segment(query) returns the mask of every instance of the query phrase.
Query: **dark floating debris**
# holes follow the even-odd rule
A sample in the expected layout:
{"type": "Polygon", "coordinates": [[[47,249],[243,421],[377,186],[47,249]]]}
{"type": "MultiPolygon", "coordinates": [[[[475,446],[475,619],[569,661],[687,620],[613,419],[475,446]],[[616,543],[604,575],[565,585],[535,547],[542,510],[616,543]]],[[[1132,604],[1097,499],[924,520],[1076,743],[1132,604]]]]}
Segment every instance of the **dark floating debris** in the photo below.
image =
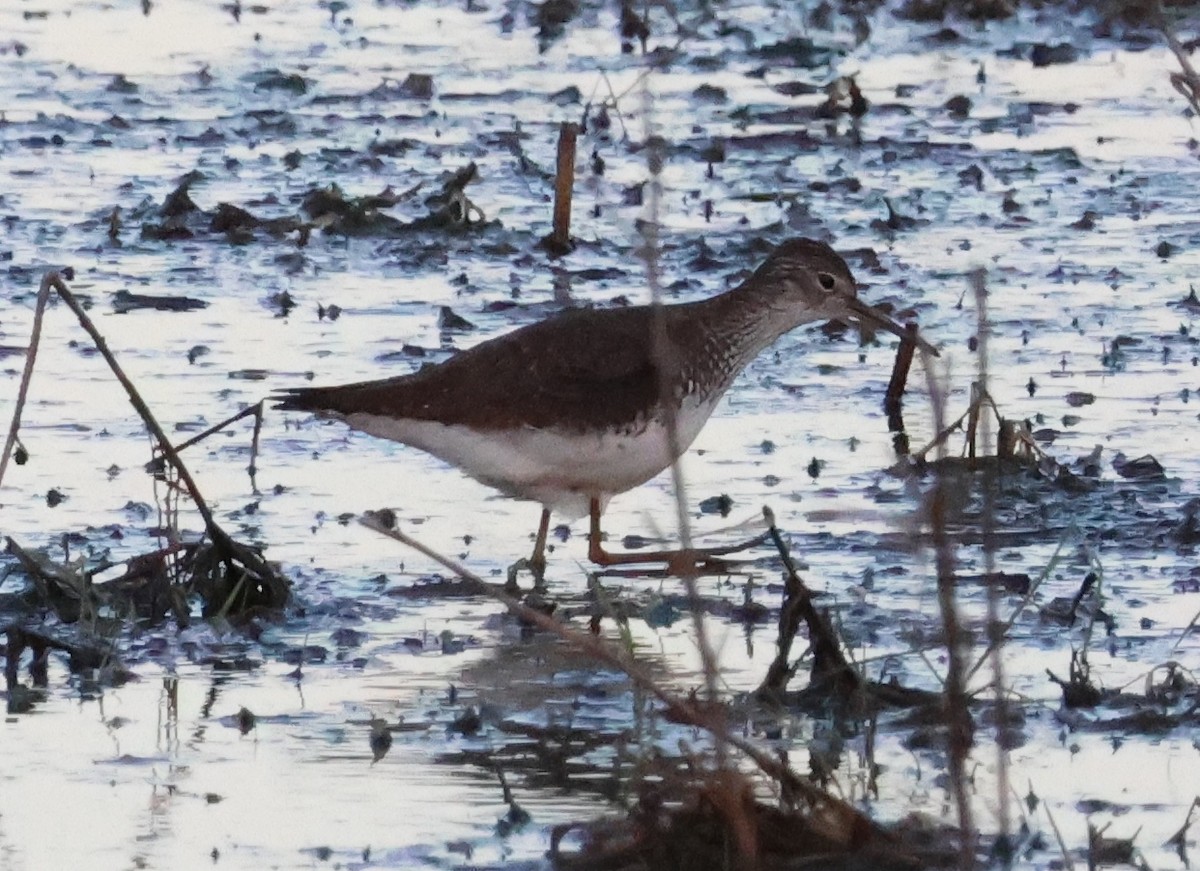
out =
{"type": "Polygon", "coordinates": [[[255,91],[283,91],[298,96],[306,94],[308,90],[308,80],[296,73],[285,73],[277,69],[269,69],[252,73],[248,78],[253,83],[255,91]]]}
{"type": "Polygon", "coordinates": [[[1068,43],[1049,44],[1045,43],[1037,43],[1032,46],[1030,53],[1030,60],[1034,67],[1044,67],[1052,65],[1072,63],[1079,59],[1079,52],[1075,47],[1068,43]]]}
{"type": "Polygon", "coordinates": [[[240,733],[245,735],[252,731],[256,725],[256,717],[247,707],[241,707],[234,717],[234,722],[240,733]]]}
{"type": "Polygon", "coordinates": [[[1096,225],[1098,214],[1094,211],[1089,209],[1085,211],[1082,217],[1069,225],[1073,229],[1083,231],[1089,231],[1094,229],[1096,225]]]}
{"type": "Polygon", "coordinates": [[[900,231],[910,230],[925,222],[899,212],[889,197],[884,197],[883,201],[887,214],[886,219],[875,219],[871,221],[872,229],[885,234],[889,234],[900,231]]]}
{"type": "Polygon", "coordinates": [[[450,723],[446,727],[447,733],[456,734],[468,737],[477,734],[483,726],[482,718],[474,706],[469,706],[450,723]]]}
{"type": "Polygon", "coordinates": [[[649,8],[641,6],[642,11],[640,15],[633,0],[621,0],[619,23],[619,29],[621,40],[621,50],[623,54],[631,54],[634,49],[634,39],[638,42],[642,52],[646,52],[647,42],[651,33],[648,23],[649,8]]]}
{"type": "Polygon", "coordinates": [[[1114,456],[1112,463],[1114,470],[1125,479],[1142,481],[1153,480],[1160,480],[1166,477],[1164,468],[1153,456],[1148,454],[1132,460],[1128,459],[1124,454],[1119,452],[1114,456]]]}
{"type": "Polygon", "coordinates": [[[951,97],[944,105],[944,107],[952,118],[961,120],[968,118],[972,107],[972,102],[970,98],[962,94],[951,97]]]}
{"type": "Polygon", "coordinates": [[[928,23],[941,23],[954,14],[976,21],[1002,20],[1013,16],[1016,10],[1014,0],[965,0],[965,2],[950,2],[950,0],[906,0],[897,8],[896,16],[903,20],[928,23]]]}
{"type": "MultiPolygon", "coordinates": [[[[311,189],[301,197],[301,209],[305,217],[291,215],[263,217],[242,206],[223,202],[210,211],[202,210],[191,197],[191,188],[206,177],[200,172],[187,173],[158,209],[145,203],[132,212],[133,218],[142,220],[141,235],[143,239],[166,242],[209,238],[216,235],[233,245],[244,245],[257,241],[259,231],[279,240],[294,234],[296,247],[306,247],[312,230],[319,229],[334,235],[390,238],[421,230],[452,230],[486,225],[486,216],[464,193],[465,187],[477,178],[478,170],[473,162],[459,169],[445,173],[438,179],[438,187],[424,199],[426,213],[408,222],[387,214],[383,211],[415,201],[425,182],[420,182],[399,193],[389,186],[377,194],[350,196],[335,184],[311,189]]],[[[120,214],[113,211],[108,230],[109,240],[119,245],[120,214]]]]}
{"type": "Polygon", "coordinates": [[[983,170],[976,164],[972,164],[958,173],[958,178],[962,186],[967,187],[972,187],[977,191],[983,191],[983,170]]]}
{"type": "Polygon", "coordinates": [[[133,679],[134,675],[123,666],[117,648],[107,640],[74,626],[33,627],[11,624],[5,631],[5,675],[9,698],[9,713],[13,713],[12,705],[15,688],[19,686],[19,664],[26,649],[33,653],[29,667],[34,685],[44,687],[48,682],[48,654],[52,649],[68,655],[68,667],[72,675],[90,671],[103,685],[119,685],[133,679]]]}
{"type": "Polygon", "coordinates": [[[1197,297],[1197,293],[1194,285],[1189,285],[1189,290],[1188,295],[1183,299],[1170,304],[1176,307],[1182,308],[1192,312],[1200,312],[1200,298],[1197,297]]]}
{"type": "Polygon", "coordinates": [[[837,79],[825,88],[826,101],[817,107],[814,114],[816,118],[833,119],[843,115],[848,115],[853,118],[860,118],[866,114],[869,109],[869,103],[862,93],[853,75],[837,79]]]}
{"type": "Polygon", "coordinates": [[[726,494],[720,494],[722,495],[709,497],[701,501],[698,507],[701,514],[718,514],[722,517],[727,517],[732,509],[734,502],[732,498],[726,494]]]}
{"type": "Polygon", "coordinates": [[[819,44],[808,37],[802,35],[783,39],[775,43],[764,45],[753,51],[761,59],[773,62],[778,65],[795,67],[805,69],[815,69],[825,67],[843,53],[839,48],[819,44]]]}
{"type": "Polygon", "coordinates": [[[386,721],[376,718],[371,720],[370,725],[369,743],[373,762],[378,762],[386,756],[393,743],[393,737],[386,721]]]}
{"type": "Polygon", "coordinates": [[[1038,613],[1042,622],[1053,623],[1068,627],[1074,626],[1082,619],[1089,628],[1097,622],[1103,624],[1109,634],[1116,630],[1116,621],[1101,608],[1101,600],[1099,596],[1099,574],[1093,571],[1085,576],[1076,594],[1072,597],[1057,597],[1045,605],[1038,613]]]}
{"type": "Polygon", "coordinates": [[[122,314],[141,309],[160,311],[185,312],[207,308],[209,304],[205,301],[185,296],[135,294],[123,289],[116,292],[112,298],[112,304],[115,311],[122,314]]]}
{"type": "Polygon", "coordinates": [[[441,306],[438,319],[438,326],[440,330],[450,332],[466,332],[474,330],[476,328],[474,324],[456,313],[448,306],[441,306]]]}
{"type": "Polygon", "coordinates": [[[565,33],[565,28],[580,12],[580,0],[543,0],[534,9],[534,21],[538,30],[539,50],[543,52],[565,33]]]}
{"type": "Polygon", "coordinates": [[[994,572],[989,574],[965,575],[959,575],[955,578],[957,583],[963,583],[994,587],[1010,594],[1025,595],[1029,593],[1033,586],[1033,581],[1029,574],[1025,573],[994,572]]]}
{"type": "Polygon", "coordinates": [[[268,303],[270,307],[277,310],[278,316],[283,317],[287,317],[296,306],[296,302],[288,290],[272,293],[268,299],[268,303]]]}
{"type": "MultiPolygon", "coordinates": [[[[809,808],[796,801],[784,801],[782,807],[756,800],[749,783],[730,773],[713,775],[705,782],[686,785],[674,777],[664,777],[662,784],[643,788],[627,819],[559,824],[552,829],[549,856],[553,868],[587,871],[622,868],[678,869],[740,867],[766,870],[794,868],[870,868],[879,871],[893,871],[952,866],[958,840],[949,827],[916,822],[915,818],[886,829],[844,804],[824,800],[809,808]]],[[[792,794],[785,784],[784,795],[792,794]]]]}
{"type": "Polygon", "coordinates": [[[138,92],[138,86],[134,83],[128,80],[124,74],[117,73],[112,79],[105,89],[108,93],[131,94],[138,92]]]}

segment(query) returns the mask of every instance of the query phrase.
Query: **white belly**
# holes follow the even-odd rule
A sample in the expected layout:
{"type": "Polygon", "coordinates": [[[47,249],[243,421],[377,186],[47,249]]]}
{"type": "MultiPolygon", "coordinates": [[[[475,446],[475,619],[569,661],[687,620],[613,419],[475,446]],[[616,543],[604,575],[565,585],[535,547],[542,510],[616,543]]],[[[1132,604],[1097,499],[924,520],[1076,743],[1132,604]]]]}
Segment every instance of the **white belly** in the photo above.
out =
{"type": "MultiPolygon", "coordinates": [[[[425,421],[401,420],[366,414],[353,414],[344,419],[352,428],[419,448],[457,467],[479,481],[515,497],[536,501],[568,520],[587,515],[591,497],[600,499],[602,511],[610,497],[644,483],[668,467],[674,458],[665,424],[655,419],[641,428],[625,432],[607,431],[593,435],[562,430],[525,428],[520,430],[481,432],[464,427],[425,421]]],[[[696,437],[713,410],[715,403],[687,404],[676,418],[678,452],[684,451],[696,437]]]]}

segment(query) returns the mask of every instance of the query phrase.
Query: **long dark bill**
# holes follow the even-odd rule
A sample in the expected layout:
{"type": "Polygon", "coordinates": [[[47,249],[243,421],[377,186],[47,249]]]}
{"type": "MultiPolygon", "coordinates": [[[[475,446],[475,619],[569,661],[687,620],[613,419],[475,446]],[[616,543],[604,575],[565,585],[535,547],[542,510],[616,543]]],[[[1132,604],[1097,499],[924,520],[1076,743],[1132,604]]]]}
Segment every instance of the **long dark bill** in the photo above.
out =
{"type": "Polygon", "coordinates": [[[902,338],[913,338],[922,350],[936,356],[940,356],[937,348],[920,336],[916,328],[911,329],[877,308],[856,298],[852,298],[847,301],[850,316],[864,326],[873,327],[890,332],[902,338]]]}

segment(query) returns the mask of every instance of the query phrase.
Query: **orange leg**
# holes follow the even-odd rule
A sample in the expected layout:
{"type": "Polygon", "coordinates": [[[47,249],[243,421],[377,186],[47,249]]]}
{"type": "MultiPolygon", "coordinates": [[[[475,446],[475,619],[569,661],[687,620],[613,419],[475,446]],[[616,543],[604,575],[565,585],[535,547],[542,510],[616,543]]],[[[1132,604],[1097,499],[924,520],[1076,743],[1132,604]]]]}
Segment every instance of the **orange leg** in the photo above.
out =
{"type": "Polygon", "coordinates": [[[694,571],[698,568],[715,568],[718,562],[715,558],[735,553],[763,543],[769,538],[769,533],[765,532],[743,543],[723,547],[628,552],[616,554],[610,553],[603,548],[601,541],[600,516],[600,504],[598,499],[592,498],[589,503],[589,514],[590,520],[588,557],[592,562],[602,566],[655,563],[664,563],[671,574],[681,574],[694,571]]]}

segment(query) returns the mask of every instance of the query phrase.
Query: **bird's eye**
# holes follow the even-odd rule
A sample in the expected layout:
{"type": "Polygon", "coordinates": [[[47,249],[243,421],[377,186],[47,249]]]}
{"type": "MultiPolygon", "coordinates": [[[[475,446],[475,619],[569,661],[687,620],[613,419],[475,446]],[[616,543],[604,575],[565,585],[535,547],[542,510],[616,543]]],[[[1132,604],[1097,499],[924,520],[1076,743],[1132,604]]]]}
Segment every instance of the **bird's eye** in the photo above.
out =
{"type": "Polygon", "coordinates": [[[826,290],[833,290],[836,283],[835,278],[832,274],[825,272],[818,272],[818,279],[822,287],[826,290]]]}

